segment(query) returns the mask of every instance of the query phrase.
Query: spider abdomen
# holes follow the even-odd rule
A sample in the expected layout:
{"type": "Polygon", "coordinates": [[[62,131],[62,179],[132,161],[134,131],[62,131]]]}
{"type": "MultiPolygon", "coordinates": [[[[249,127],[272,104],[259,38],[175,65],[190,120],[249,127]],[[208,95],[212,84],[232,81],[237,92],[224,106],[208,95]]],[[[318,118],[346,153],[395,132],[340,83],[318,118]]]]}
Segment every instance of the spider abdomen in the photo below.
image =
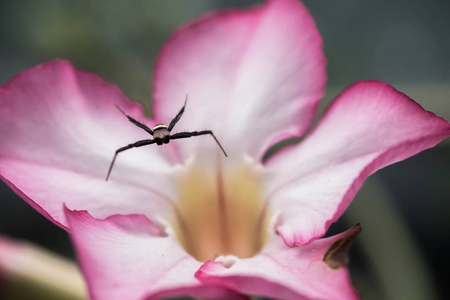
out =
{"type": "Polygon", "coordinates": [[[162,145],[164,142],[165,144],[169,143],[170,132],[169,131],[166,125],[162,124],[158,124],[153,127],[154,134],[153,132],[153,137],[157,145],[162,145]]]}

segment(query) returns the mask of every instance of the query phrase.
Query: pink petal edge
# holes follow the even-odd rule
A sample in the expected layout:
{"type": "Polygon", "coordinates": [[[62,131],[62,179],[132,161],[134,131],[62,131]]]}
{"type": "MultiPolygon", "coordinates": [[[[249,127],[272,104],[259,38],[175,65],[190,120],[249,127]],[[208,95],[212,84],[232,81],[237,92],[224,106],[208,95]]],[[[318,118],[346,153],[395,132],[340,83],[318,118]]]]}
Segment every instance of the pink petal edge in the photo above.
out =
{"type": "MultiPolygon", "coordinates": [[[[76,70],[69,62],[56,60],[29,69],[17,75],[0,87],[0,178],[34,208],[58,226],[67,229],[62,203],[65,202],[71,209],[87,209],[98,217],[106,216],[110,214],[140,212],[143,208],[148,207],[148,198],[154,198],[152,206],[162,202],[162,208],[170,205],[161,196],[159,190],[172,191],[166,179],[174,172],[172,155],[155,147],[122,154],[118,159],[109,182],[105,182],[106,173],[116,149],[142,137],[148,138],[148,134],[130,123],[114,105],[114,103],[138,119],[145,120],[142,109],[138,104],[130,102],[116,87],[105,82],[94,74],[76,70]],[[83,186],[92,192],[88,195],[77,186],[83,186]],[[125,201],[126,197],[134,201],[125,201]]],[[[168,193],[164,198],[171,198],[168,193]]]]}
{"type": "Polygon", "coordinates": [[[82,271],[87,281],[91,297],[96,300],[105,299],[111,300],[116,299],[120,300],[149,299],[187,295],[201,298],[244,299],[246,298],[229,289],[220,285],[205,285],[196,279],[194,275],[203,263],[197,261],[185,252],[178,243],[171,232],[165,233],[163,228],[159,228],[143,215],[114,215],[102,220],[95,219],[87,211],[72,211],[66,208],[65,209],[71,230],[71,235],[82,271]]]}
{"type": "MultiPolygon", "coordinates": [[[[154,112],[158,120],[168,122],[180,108],[187,93],[189,98],[185,114],[176,127],[176,131],[207,129],[211,129],[231,156],[246,153],[260,161],[264,149],[287,135],[302,135],[312,123],[317,107],[318,99],[323,96],[326,79],[325,68],[326,61],[323,54],[321,37],[315,26],[314,20],[301,2],[293,0],[271,0],[260,6],[246,10],[233,10],[210,14],[179,29],[168,41],[163,48],[157,62],[155,73],[154,112]],[[252,135],[252,139],[242,139],[243,135],[250,128],[259,128],[252,135]]],[[[218,151],[216,143],[201,138],[197,138],[177,147],[185,159],[195,153],[204,158],[201,153],[214,153],[218,151]]]]}
{"type": "Polygon", "coordinates": [[[275,237],[261,253],[254,257],[246,259],[238,259],[231,267],[227,268],[220,262],[206,262],[195,275],[204,283],[221,285],[245,294],[254,295],[262,297],[272,297],[278,299],[343,299],[347,300],[360,298],[357,292],[352,286],[348,272],[344,266],[334,271],[323,262],[323,255],[335,241],[347,234],[348,231],[328,238],[317,240],[306,246],[296,246],[292,248],[287,247],[279,236],[275,237]]]}
{"type": "Polygon", "coordinates": [[[307,244],[324,235],[329,226],[339,218],[348,206],[366,178],[377,170],[416,154],[421,151],[434,146],[450,135],[450,123],[430,112],[426,111],[418,104],[386,83],[375,81],[360,81],[347,88],[331,105],[314,131],[301,143],[285,150],[271,158],[267,163],[268,177],[267,181],[270,186],[266,192],[278,217],[276,229],[282,236],[286,244],[291,247],[297,244],[307,244]]]}

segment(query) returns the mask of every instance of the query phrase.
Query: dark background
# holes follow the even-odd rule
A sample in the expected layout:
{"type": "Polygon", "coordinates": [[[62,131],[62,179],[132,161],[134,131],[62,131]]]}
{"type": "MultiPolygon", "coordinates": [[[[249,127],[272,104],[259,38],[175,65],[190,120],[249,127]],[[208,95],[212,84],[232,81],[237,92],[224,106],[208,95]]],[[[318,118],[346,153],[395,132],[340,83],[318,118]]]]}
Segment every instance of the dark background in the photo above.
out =
{"type": "MultiPolygon", "coordinates": [[[[132,99],[142,102],[150,115],[151,74],[157,53],[164,41],[176,27],[206,12],[219,8],[246,6],[259,1],[156,0],[152,1],[86,1],[46,0],[37,1],[1,0],[0,5],[0,83],[4,83],[14,75],[34,65],[56,58],[68,59],[78,68],[92,71],[118,86],[132,99]]],[[[331,227],[329,234],[340,232],[359,222],[364,230],[352,248],[351,274],[355,285],[365,299],[446,299],[450,298],[448,252],[450,241],[450,139],[408,160],[382,170],[368,180],[343,218],[331,227]]],[[[338,1],[310,0],[304,2],[311,12],[324,39],[325,51],[328,61],[328,76],[327,95],[321,105],[321,111],[337,93],[350,84],[360,79],[376,79],[388,82],[417,101],[424,107],[450,120],[450,0],[376,0],[371,1],[343,0],[338,1]]],[[[0,182],[0,233],[32,241],[69,257],[73,254],[67,234],[35,211],[0,182]]]]}

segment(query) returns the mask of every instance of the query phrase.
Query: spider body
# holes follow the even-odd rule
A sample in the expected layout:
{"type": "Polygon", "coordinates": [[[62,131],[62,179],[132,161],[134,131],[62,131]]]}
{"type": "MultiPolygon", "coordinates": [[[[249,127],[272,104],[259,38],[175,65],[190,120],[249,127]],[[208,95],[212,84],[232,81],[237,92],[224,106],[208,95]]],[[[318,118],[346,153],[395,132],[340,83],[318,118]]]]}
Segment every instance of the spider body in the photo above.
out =
{"type": "Polygon", "coordinates": [[[163,124],[158,124],[154,126],[153,131],[153,137],[157,145],[161,145],[169,143],[170,139],[170,131],[169,131],[167,126],[163,124]]]}
{"type": "Polygon", "coordinates": [[[118,149],[116,151],[107,174],[106,181],[108,180],[117,156],[121,152],[133,148],[149,145],[156,143],[158,145],[168,144],[170,140],[176,139],[187,138],[194,136],[204,135],[208,134],[212,136],[226,157],[227,155],[225,151],[211,130],[196,131],[188,132],[181,132],[171,135],[171,131],[175,125],[180,119],[184,112],[187,101],[187,96],[185,102],[185,103],[176,116],[170,122],[169,126],[162,124],[157,124],[151,129],[147,126],[128,115],[122,110],[117,106],[116,106],[128,119],[132,123],[138,127],[144,130],[151,135],[154,139],[149,139],[141,140],[118,149]]]}

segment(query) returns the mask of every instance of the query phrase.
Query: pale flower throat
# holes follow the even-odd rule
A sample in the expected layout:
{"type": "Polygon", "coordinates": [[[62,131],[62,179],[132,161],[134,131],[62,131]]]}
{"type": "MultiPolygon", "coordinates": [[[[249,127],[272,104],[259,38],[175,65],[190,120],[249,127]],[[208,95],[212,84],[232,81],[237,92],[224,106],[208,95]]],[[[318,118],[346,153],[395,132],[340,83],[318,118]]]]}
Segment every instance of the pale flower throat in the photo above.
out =
{"type": "Polygon", "coordinates": [[[192,166],[186,174],[180,179],[179,198],[177,202],[178,214],[173,223],[177,238],[186,251],[199,261],[211,260],[221,255],[232,255],[242,258],[254,256],[261,250],[267,239],[267,213],[263,203],[261,176],[250,167],[244,167],[226,172],[219,169],[214,173],[206,171],[198,167],[192,166]]]}

